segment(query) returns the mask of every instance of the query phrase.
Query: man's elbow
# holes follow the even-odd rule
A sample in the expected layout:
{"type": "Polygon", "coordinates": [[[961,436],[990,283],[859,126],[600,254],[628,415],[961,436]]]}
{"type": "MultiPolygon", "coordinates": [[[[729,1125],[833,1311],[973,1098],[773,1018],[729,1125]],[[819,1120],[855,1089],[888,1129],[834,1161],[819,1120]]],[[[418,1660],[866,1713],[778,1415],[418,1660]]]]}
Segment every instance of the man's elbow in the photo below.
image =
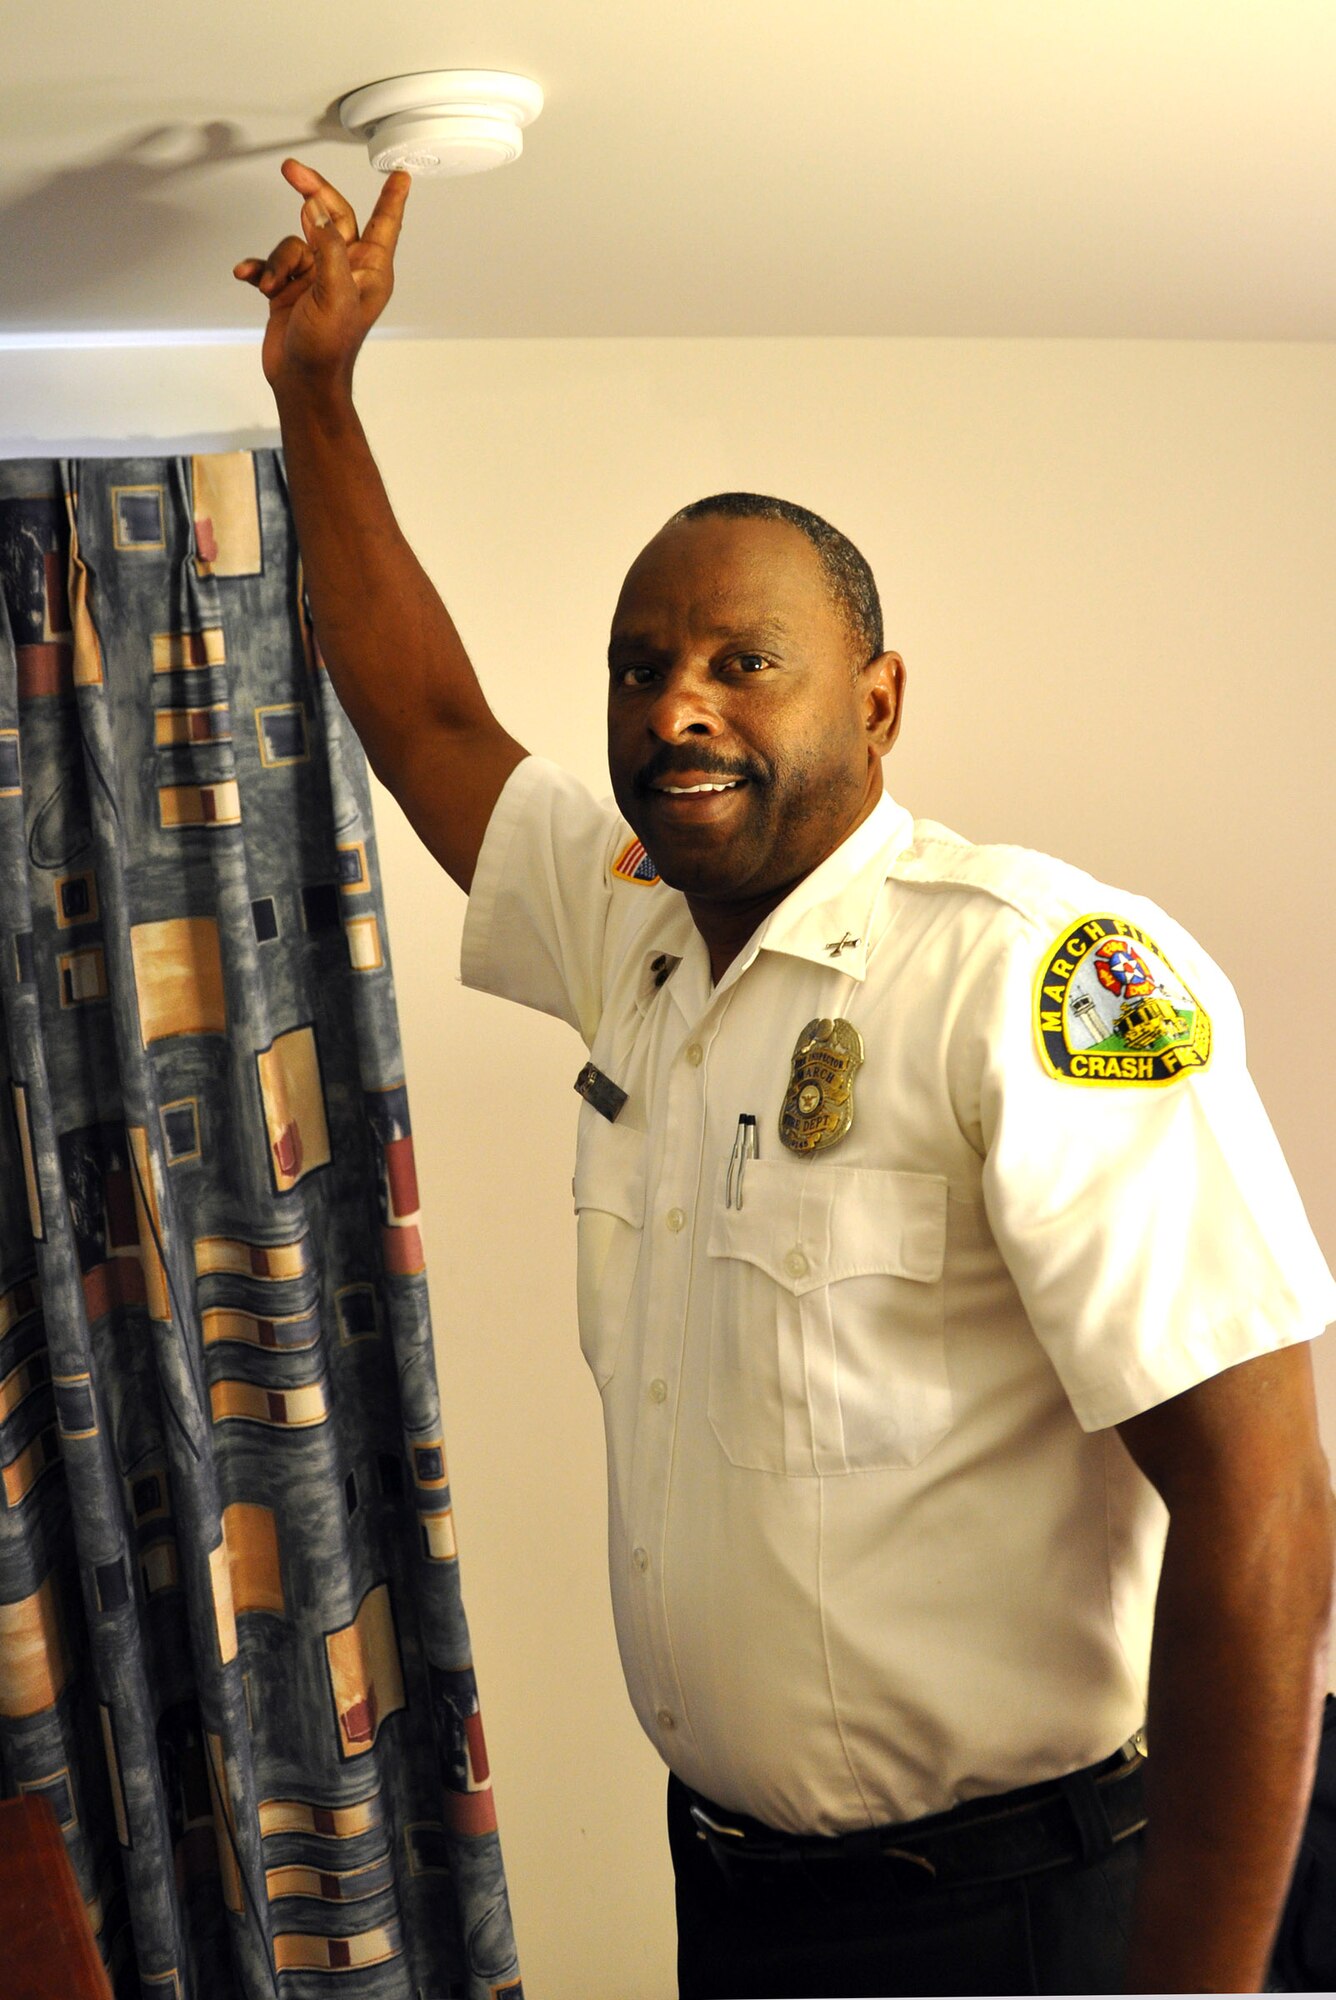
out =
{"type": "Polygon", "coordinates": [[[1325,1459],[1319,1453],[1316,1464],[1297,1471],[1291,1489],[1278,1497],[1267,1537],[1273,1566],[1284,1577],[1286,1598],[1297,1617],[1301,1615],[1324,1644],[1336,1603],[1336,1501],[1325,1459]]]}
{"type": "Polygon", "coordinates": [[[1319,1484],[1320,1488],[1311,1501],[1314,1587],[1318,1598],[1318,1613],[1324,1632],[1329,1626],[1336,1603],[1336,1495],[1332,1489],[1329,1472],[1324,1459],[1319,1484]]]}
{"type": "Polygon", "coordinates": [[[1318,1451],[1302,1454],[1282,1469],[1273,1466],[1269,1480],[1217,1493],[1213,1510],[1199,1493],[1176,1511],[1171,1505],[1171,1543],[1179,1533],[1189,1565],[1193,1563],[1192,1549],[1205,1566],[1197,1573],[1202,1584],[1214,1572],[1214,1589],[1233,1609],[1233,1615],[1252,1625],[1262,1620],[1279,1638],[1323,1649],[1336,1604],[1336,1504],[1325,1459],[1318,1451]]]}

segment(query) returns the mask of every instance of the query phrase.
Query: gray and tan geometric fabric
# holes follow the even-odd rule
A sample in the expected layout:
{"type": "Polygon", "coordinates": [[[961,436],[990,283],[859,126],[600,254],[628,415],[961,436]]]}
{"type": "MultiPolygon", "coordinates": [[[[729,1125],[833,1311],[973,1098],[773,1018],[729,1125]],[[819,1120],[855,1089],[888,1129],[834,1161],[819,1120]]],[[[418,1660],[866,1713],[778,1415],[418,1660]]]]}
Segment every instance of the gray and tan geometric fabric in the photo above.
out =
{"type": "Polygon", "coordinates": [[[279,453],[0,463],[0,1790],[46,1794],[61,1824],[120,2000],[488,2000],[521,1994],[459,1577],[426,1292],[413,1147],[365,766],[309,632],[279,453]]]}

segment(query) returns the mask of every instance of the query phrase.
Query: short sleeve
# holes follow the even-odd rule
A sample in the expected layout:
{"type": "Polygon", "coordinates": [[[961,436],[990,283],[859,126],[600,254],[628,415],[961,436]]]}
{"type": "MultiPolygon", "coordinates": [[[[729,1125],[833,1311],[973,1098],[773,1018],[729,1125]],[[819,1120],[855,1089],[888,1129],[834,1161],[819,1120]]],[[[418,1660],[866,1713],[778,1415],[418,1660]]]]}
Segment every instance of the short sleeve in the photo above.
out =
{"type": "Polygon", "coordinates": [[[573,1026],[590,1044],[602,1013],[608,926],[612,899],[608,863],[623,823],[612,806],[597,802],[578,780],[545,759],[529,756],[515,768],[499,796],[484,837],[469,898],[461,949],[461,976],[464,984],[551,1014],[573,1026]]]}
{"type": "MultiPolygon", "coordinates": [[[[984,1192],[991,1228],[1034,1328],[1085,1430],[1117,1424],[1244,1360],[1314,1337],[1336,1316],[1336,1289],[1246,1065],[1242,1018],[1233,989],[1203,951],[1164,915],[1139,904],[1137,937],[1158,941],[1193,992],[1197,1057],[1210,1045],[1204,1060],[1164,1079],[1152,1063],[1127,1056],[1077,1061],[1068,1075],[1044,1053],[1044,1026],[1053,1023],[1044,967],[1062,959],[1061,917],[1050,934],[1024,920],[991,967],[979,1008],[979,1123],[985,1149],[984,1192]]],[[[1123,1001],[1124,1047],[1153,1047],[1154,1021],[1136,1001],[1123,1001]]],[[[1109,980],[1133,978],[1137,964],[1116,964],[1109,948],[1103,960],[1109,980]]]]}

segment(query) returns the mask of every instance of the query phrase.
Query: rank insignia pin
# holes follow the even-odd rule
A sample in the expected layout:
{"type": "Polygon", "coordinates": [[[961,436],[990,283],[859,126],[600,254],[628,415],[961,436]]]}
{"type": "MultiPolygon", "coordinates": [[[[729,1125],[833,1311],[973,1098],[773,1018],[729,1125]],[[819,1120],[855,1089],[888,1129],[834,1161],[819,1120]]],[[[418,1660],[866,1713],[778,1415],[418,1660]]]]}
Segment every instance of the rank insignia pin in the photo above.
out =
{"type": "Polygon", "coordinates": [[[779,1132],[783,1145],[802,1156],[834,1145],[844,1138],[852,1126],[854,1108],[853,1091],[854,1074],[864,1061],[863,1042],[858,1030],[845,1019],[818,1018],[809,1022],[799,1035],[793,1051],[791,1073],[779,1119],[779,1132]]]}

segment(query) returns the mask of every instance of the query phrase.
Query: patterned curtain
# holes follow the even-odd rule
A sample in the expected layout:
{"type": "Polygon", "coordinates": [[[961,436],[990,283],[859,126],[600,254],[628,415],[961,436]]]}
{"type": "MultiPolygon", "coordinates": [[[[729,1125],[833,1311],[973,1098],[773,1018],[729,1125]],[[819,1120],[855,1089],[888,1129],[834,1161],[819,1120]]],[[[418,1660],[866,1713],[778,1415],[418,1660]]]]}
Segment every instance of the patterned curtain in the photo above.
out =
{"type": "Polygon", "coordinates": [[[56,1810],[119,2000],[483,2000],[521,1994],[459,1582],[423,1265],[413,1151],[365,766],[310,635],[279,453],[0,463],[0,1060],[7,1072],[0,1116],[0,1790],[43,1793],[56,1810]]]}

